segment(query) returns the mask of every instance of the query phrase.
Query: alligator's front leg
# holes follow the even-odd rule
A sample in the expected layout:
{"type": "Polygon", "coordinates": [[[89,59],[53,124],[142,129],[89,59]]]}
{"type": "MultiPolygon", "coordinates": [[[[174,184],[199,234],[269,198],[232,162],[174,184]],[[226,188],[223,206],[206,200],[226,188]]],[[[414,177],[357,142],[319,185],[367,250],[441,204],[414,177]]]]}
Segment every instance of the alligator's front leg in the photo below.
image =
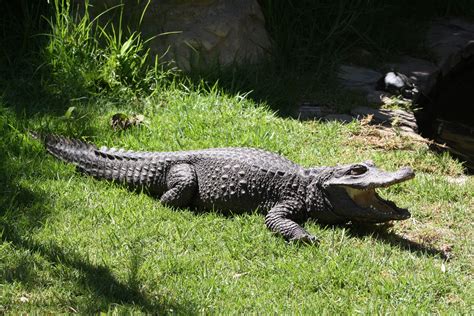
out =
{"type": "Polygon", "coordinates": [[[279,203],[272,208],[265,217],[265,223],[267,227],[271,230],[275,232],[283,235],[287,240],[292,241],[297,241],[309,243],[313,244],[317,242],[317,238],[309,233],[296,222],[289,218],[296,210],[290,203],[279,203]]]}

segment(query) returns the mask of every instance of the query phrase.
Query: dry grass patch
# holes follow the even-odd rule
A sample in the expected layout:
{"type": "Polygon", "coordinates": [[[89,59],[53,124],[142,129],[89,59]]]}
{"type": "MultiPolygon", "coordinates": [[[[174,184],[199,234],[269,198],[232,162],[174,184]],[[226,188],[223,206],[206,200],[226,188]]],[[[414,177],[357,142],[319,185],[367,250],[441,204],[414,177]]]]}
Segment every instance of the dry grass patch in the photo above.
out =
{"type": "Polygon", "coordinates": [[[390,150],[409,150],[426,149],[431,142],[416,134],[405,132],[395,127],[391,128],[380,125],[371,125],[373,115],[369,115],[360,121],[360,128],[353,132],[352,134],[346,142],[348,144],[356,144],[375,149],[390,150]]]}

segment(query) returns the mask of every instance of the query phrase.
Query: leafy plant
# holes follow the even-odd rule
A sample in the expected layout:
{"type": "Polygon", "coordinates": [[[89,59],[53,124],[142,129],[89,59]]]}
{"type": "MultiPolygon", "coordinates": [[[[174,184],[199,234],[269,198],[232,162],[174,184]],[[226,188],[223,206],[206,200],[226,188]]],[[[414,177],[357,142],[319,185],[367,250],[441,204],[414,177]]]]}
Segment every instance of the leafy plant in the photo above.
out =
{"type": "Polygon", "coordinates": [[[55,87],[57,93],[62,93],[76,97],[87,96],[105,92],[124,93],[137,97],[143,94],[149,94],[162,82],[171,75],[172,71],[165,71],[156,56],[153,65],[150,61],[149,49],[145,46],[152,38],[143,40],[139,32],[124,31],[124,27],[122,23],[123,13],[123,5],[117,5],[106,10],[92,19],[88,12],[89,2],[85,2],[83,14],[74,13],[69,0],[53,0],[55,15],[47,20],[50,26],[50,33],[46,34],[50,39],[45,51],[45,60],[51,73],[51,82],[49,86],[55,87]],[[118,23],[114,23],[110,20],[104,24],[99,23],[99,18],[105,16],[112,10],[120,10],[118,23]]]}

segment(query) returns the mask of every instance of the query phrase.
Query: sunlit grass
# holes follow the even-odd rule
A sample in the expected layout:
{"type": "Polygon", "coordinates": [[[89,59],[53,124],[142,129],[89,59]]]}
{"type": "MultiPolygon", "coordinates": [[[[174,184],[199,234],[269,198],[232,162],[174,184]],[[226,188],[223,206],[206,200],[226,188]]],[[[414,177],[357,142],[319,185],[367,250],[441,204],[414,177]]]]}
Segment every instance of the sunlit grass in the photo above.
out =
{"type": "Polygon", "coordinates": [[[61,116],[47,114],[31,118],[16,116],[8,110],[2,110],[2,204],[2,307],[9,311],[75,311],[85,312],[115,310],[172,310],[185,313],[203,311],[212,312],[281,312],[325,310],[335,312],[377,312],[381,310],[403,312],[467,311],[472,297],[468,289],[472,284],[469,255],[472,248],[472,179],[462,185],[448,183],[442,173],[442,163],[457,165],[424,149],[380,152],[369,148],[363,149],[341,144],[357,126],[311,122],[305,123],[276,117],[270,112],[242,98],[193,88],[189,92],[175,88],[148,100],[144,112],[148,121],[146,125],[116,134],[110,127],[108,120],[115,111],[127,111],[128,105],[97,108],[92,104],[83,103],[79,114],[76,122],[65,123],[61,116]],[[110,183],[97,181],[77,174],[73,168],[49,157],[37,142],[28,138],[25,127],[42,130],[46,125],[48,131],[83,137],[98,144],[140,150],[174,150],[228,146],[251,146],[276,151],[304,165],[324,165],[372,159],[388,170],[410,163],[415,169],[429,162],[440,170],[420,175],[408,183],[388,189],[386,195],[413,211],[413,218],[390,229],[394,233],[362,232],[350,227],[322,227],[314,223],[307,224],[308,229],[322,239],[319,248],[290,245],[267,230],[259,213],[226,217],[213,213],[196,214],[186,210],[176,211],[163,207],[153,198],[110,183]],[[451,247],[454,258],[447,263],[442,258],[443,252],[430,252],[430,248],[451,247]],[[397,234],[426,244],[418,249],[408,250],[410,242],[397,239],[397,234]]]}

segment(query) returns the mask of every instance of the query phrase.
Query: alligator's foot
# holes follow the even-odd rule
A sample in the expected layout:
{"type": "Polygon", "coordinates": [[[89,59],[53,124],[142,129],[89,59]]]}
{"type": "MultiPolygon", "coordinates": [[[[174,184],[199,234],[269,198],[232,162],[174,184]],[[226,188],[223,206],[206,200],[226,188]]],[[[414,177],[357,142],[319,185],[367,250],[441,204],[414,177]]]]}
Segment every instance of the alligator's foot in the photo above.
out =
{"type": "Polygon", "coordinates": [[[319,244],[319,240],[317,237],[310,234],[305,234],[303,235],[296,236],[288,240],[292,243],[297,243],[306,244],[315,245],[319,244]]]}

